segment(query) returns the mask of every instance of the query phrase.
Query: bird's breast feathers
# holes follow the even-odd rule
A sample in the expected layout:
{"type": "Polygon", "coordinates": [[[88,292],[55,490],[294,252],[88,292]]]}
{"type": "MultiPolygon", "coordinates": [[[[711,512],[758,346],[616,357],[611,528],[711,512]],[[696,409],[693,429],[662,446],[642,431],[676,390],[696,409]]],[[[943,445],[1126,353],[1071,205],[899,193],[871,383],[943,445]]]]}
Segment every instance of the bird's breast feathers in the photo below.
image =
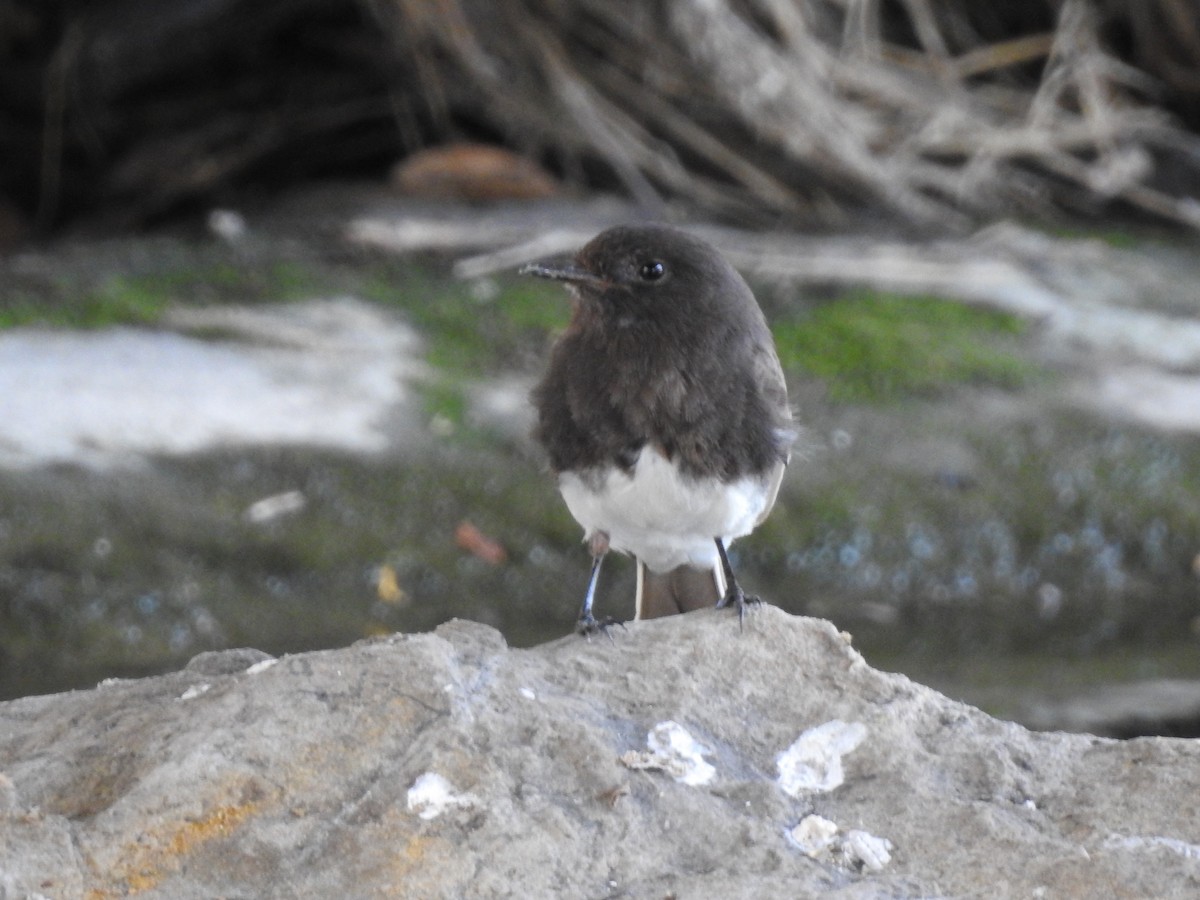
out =
{"type": "Polygon", "coordinates": [[[569,471],[559,474],[559,488],[570,511],[589,536],[598,530],[608,533],[610,548],[635,554],[653,571],[664,572],[686,563],[698,567],[713,567],[717,561],[714,537],[730,541],[751,532],[773,500],[779,473],[772,471],[724,482],[716,478],[697,478],[685,474],[652,445],[645,446],[630,470],[612,467],[580,472],[569,471]]]}

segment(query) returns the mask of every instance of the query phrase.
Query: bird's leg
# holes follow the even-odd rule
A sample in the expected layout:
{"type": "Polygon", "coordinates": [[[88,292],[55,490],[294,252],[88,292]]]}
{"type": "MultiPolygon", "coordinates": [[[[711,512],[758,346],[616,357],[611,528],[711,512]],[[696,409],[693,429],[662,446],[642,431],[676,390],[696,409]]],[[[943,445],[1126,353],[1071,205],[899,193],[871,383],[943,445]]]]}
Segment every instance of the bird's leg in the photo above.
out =
{"type": "Polygon", "coordinates": [[[762,603],[759,597],[752,595],[746,595],[738,583],[734,574],[722,539],[718,536],[715,540],[721,562],[726,583],[726,590],[724,595],[717,605],[718,609],[732,606],[736,607],[739,621],[739,630],[743,625],[746,607],[762,603]]]}
{"type": "Polygon", "coordinates": [[[597,531],[588,538],[589,550],[593,558],[590,578],[576,628],[577,633],[588,637],[597,632],[608,633],[607,629],[615,624],[622,624],[608,616],[599,622],[594,618],[593,611],[594,598],[602,562],[609,548],[608,533],[597,531]]]}
{"type": "Polygon", "coordinates": [[[587,623],[593,623],[594,619],[592,611],[595,591],[604,555],[597,555],[593,557],[590,576],[579,618],[580,625],[587,623]]]}

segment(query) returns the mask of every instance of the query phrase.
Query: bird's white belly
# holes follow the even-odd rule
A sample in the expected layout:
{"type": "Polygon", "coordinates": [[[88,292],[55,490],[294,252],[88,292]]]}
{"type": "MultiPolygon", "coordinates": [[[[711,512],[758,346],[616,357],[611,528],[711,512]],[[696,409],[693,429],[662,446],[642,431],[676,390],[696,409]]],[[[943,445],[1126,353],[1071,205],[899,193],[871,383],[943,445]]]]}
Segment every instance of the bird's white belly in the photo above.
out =
{"type": "Polygon", "coordinates": [[[770,476],[745,477],[731,482],[687,477],[656,450],[645,447],[631,473],[614,468],[597,478],[593,472],[586,479],[570,472],[560,474],[559,487],[569,510],[590,537],[595,531],[607,532],[610,548],[635,554],[653,571],[665,572],[685,563],[710,569],[719,562],[714,539],[719,537],[728,542],[753,531],[768,501],[770,476]]]}

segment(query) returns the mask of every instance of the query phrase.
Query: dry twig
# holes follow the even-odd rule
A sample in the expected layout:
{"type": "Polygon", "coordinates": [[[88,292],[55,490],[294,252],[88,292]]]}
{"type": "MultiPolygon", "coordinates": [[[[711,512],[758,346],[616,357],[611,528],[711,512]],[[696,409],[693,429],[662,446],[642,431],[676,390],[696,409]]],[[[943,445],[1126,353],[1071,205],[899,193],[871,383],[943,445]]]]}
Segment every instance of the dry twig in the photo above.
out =
{"type": "MultiPolygon", "coordinates": [[[[528,0],[505,5],[503,45],[482,30],[482,0],[452,2],[456,27],[474,27],[474,44],[526,91],[524,111],[508,126],[535,129],[541,149],[591,154],[605,161],[634,198],[657,207],[660,195],[685,198],[727,216],[754,210],[831,218],[856,205],[882,205],[915,222],[953,224],[1034,207],[1041,215],[1116,199],[1157,216],[1195,225],[1194,202],[1168,195],[1154,184],[1156,159],[1185,145],[1194,155],[1199,145],[1145,99],[1153,80],[1110,54],[1101,43],[1099,19],[1090,0],[1044,4],[1054,28],[1027,34],[982,33],[966,4],[950,0],[906,0],[898,7],[873,0],[661,0],[618,11],[602,0],[528,0]]],[[[1166,19],[1180,14],[1174,0],[1159,0],[1166,19]]],[[[404,27],[407,0],[397,7],[396,30],[404,27]]],[[[497,81],[483,88],[491,98],[504,87],[497,81]]]]}

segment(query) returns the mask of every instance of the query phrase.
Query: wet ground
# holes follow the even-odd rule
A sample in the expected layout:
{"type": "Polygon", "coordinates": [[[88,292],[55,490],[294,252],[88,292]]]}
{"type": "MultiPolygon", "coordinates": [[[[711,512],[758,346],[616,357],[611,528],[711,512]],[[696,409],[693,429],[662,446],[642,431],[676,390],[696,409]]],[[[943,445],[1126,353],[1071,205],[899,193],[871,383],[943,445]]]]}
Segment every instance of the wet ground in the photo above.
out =
{"type": "MultiPolygon", "coordinates": [[[[550,234],[560,244],[619,210],[523,211],[481,243],[477,214],[447,215],[439,243],[457,243],[452,252],[430,252],[431,213],[346,201],[344,209],[323,204],[320,221],[272,212],[225,239],[202,229],[26,250],[0,262],[0,439],[0,698],[174,668],[205,648],[250,645],[275,653],[343,644],[377,632],[425,630],[455,615],[491,623],[521,646],[569,633],[586,578],[587,556],[529,437],[528,389],[567,310],[557,288],[499,273],[458,280],[463,258],[550,234]],[[403,254],[363,241],[364,223],[392,222],[410,244],[403,254]]],[[[906,245],[869,238],[795,239],[790,252],[757,253],[751,237],[724,235],[728,251],[751,276],[776,331],[806,436],[771,520],[736,547],[735,562],[748,586],[791,611],[827,617],[851,633],[870,660],[1002,713],[1053,728],[1055,702],[1096,686],[1200,675],[1200,345],[1195,338],[1199,264],[1183,239],[1048,235],[1006,226],[957,242],[906,245]],[[831,260],[857,245],[858,272],[803,269],[804,259],[831,260]]],[[[632,612],[632,566],[608,565],[600,605],[618,618],[632,612]]]]}

